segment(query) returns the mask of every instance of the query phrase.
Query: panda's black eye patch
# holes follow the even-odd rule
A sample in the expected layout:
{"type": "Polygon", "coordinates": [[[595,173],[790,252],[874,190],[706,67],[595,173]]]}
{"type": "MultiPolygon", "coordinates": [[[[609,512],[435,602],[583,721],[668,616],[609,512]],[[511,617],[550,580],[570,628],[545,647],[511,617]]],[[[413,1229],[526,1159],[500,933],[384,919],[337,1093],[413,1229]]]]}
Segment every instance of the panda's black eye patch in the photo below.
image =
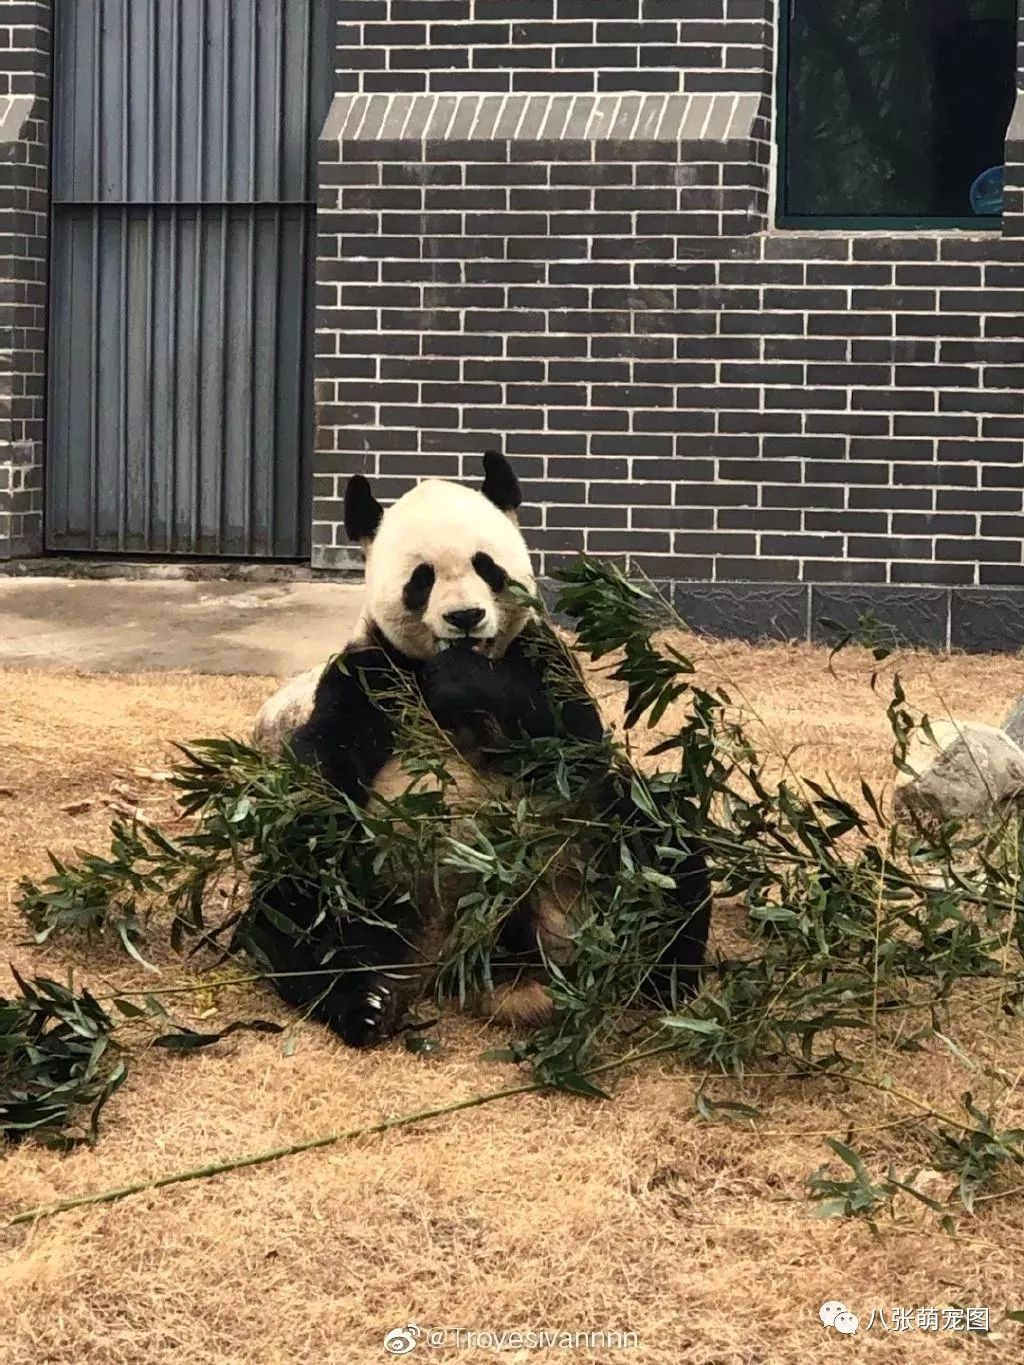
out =
{"type": "Polygon", "coordinates": [[[482,551],[473,556],[472,562],[474,570],[494,593],[500,593],[508,584],[508,574],[487,554],[482,551]]]}
{"type": "Polygon", "coordinates": [[[431,565],[422,562],[413,572],[404,587],[402,595],[403,605],[411,612],[422,612],[426,606],[435,582],[435,572],[431,565]]]}

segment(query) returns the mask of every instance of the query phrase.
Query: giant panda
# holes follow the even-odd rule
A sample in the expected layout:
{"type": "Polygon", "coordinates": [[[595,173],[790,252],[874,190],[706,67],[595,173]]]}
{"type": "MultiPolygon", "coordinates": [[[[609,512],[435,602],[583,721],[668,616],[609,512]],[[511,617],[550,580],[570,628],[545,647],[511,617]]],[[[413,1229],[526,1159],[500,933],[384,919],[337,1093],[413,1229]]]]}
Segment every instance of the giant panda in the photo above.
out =
{"type": "MultiPolygon", "coordinates": [[[[489,451],[480,488],[428,478],[384,510],[361,474],[349,479],[343,509],[346,533],[365,554],[365,586],[362,610],[352,637],[324,669],[308,671],[284,686],[265,704],[255,723],[254,744],[271,752],[286,744],[296,759],[319,769],[329,785],[366,810],[413,785],[395,750],[396,726],[390,705],[396,674],[415,687],[431,720],[453,739],[452,787],[445,788],[451,814],[501,778],[492,757],[496,741],[553,738],[599,744],[605,734],[597,708],[577,669],[569,693],[548,665],[551,628],[527,602],[536,587],[529,551],[518,525],[520,485],[506,457],[489,451]]],[[[243,940],[271,965],[275,987],[287,1001],[310,1012],[355,1048],[374,1044],[397,1030],[410,999],[407,981],[422,983],[423,973],[395,971],[395,964],[435,963],[452,924],[459,893],[458,881],[440,882],[426,870],[394,921],[328,923],[306,887],[290,881],[257,885],[243,940]],[[282,928],[282,917],[303,931],[300,937],[282,928]]],[[[572,956],[573,909],[580,894],[579,863],[565,858],[503,925],[499,945],[509,963],[477,1005],[488,1018],[511,1025],[540,1025],[552,1012],[542,973],[516,965],[518,960],[565,962],[572,956]]],[[[662,969],[682,990],[693,988],[705,951],[710,905],[708,872],[702,850],[694,844],[675,871],[679,931],[664,955],[662,969]]],[[[395,888],[383,885],[378,900],[386,907],[395,888]]]]}

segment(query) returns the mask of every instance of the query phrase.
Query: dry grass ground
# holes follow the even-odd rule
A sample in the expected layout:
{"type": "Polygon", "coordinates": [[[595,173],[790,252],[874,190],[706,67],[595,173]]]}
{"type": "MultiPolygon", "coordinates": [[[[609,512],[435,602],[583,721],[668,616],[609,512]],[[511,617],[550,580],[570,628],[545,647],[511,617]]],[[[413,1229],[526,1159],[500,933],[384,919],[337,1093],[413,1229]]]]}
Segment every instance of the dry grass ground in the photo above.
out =
{"type": "MultiPolygon", "coordinates": [[[[811,1220],[801,1183],[828,1155],[822,1137],[848,1133],[877,1170],[915,1165],[922,1153],[897,1121],[911,1111],[903,1098],[754,1075],[741,1084],[717,1081],[711,1093],[759,1105],[764,1118],[738,1126],[704,1125],[693,1114],[694,1077],[655,1062],[616,1081],[614,1104],[532,1095],[270,1165],[66,1215],[29,1227],[3,1227],[6,1212],[495,1090],[513,1082],[508,1067],[479,1059],[494,1038],[473,1021],[447,1019],[441,1055],[418,1058],[396,1046],[365,1056],[347,1051],[314,1025],[300,1025],[292,1056],[275,1037],[242,1034],[191,1058],[137,1050],[129,1080],[107,1108],[98,1147],[61,1157],[29,1144],[0,1159],[0,1360],[5,1365],[178,1365],[355,1365],[382,1360],[384,1331],[408,1322],[467,1329],[633,1329],[641,1342],[634,1350],[581,1349],[557,1358],[669,1365],[780,1365],[848,1359],[920,1362],[959,1357],[984,1348],[961,1333],[863,1331],[853,1340],[823,1331],[816,1314],[822,1301],[839,1297],[856,1311],[956,1304],[1019,1307],[1024,1223],[1022,1196],[988,1201],[953,1243],[913,1206],[875,1236],[863,1225],[811,1220]]],[[[157,818],[168,813],[167,786],[144,775],[168,765],[171,740],[218,733],[244,734],[273,680],[158,676],[112,678],[0,672],[0,888],[44,869],[46,848],[103,847],[113,783],[157,818]]],[[[842,654],[831,676],[823,650],[699,644],[701,682],[727,682],[774,752],[793,752],[793,767],[854,792],[860,774],[881,787],[888,767],[884,702],[870,692],[868,657],[842,654]]],[[[1021,686],[1019,660],[915,655],[900,661],[909,694],[934,712],[997,721],[1021,686]]],[[[984,1099],[987,1082],[937,1046],[923,1056],[878,1058],[900,1087],[944,1109],[970,1086],[984,1099]]],[[[1023,1031],[987,1005],[964,1005],[955,1022],[955,1041],[974,1057],[1024,1075],[1023,1031]]],[[[59,976],[74,959],[68,946],[31,950],[11,908],[0,909],[0,953],[24,969],[59,976]]],[[[286,1017],[266,993],[182,996],[181,1018],[286,1017]]],[[[79,977],[98,992],[144,977],[116,952],[80,951],[79,977]]],[[[486,1352],[419,1345],[414,1359],[484,1359],[486,1352]]],[[[1013,1326],[992,1344],[998,1361],[1022,1358],[1013,1326]]],[[[161,985],[181,978],[183,968],[165,955],[161,985]]],[[[543,1359],[545,1352],[511,1350],[500,1359],[543,1359]]]]}

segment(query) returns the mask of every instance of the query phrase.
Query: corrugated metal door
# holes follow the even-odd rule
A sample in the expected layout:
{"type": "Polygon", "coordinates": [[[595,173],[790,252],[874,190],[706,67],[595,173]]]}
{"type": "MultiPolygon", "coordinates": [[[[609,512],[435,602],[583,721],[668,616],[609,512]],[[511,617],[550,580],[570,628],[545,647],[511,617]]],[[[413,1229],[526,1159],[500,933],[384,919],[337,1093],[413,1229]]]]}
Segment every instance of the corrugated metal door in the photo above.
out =
{"type": "Polygon", "coordinates": [[[56,5],[47,542],[51,550],[285,558],[309,555],[312,429],[312,270],[315,224],[315,144],[331,98],[329,0],[62,0],[56,5]]]}

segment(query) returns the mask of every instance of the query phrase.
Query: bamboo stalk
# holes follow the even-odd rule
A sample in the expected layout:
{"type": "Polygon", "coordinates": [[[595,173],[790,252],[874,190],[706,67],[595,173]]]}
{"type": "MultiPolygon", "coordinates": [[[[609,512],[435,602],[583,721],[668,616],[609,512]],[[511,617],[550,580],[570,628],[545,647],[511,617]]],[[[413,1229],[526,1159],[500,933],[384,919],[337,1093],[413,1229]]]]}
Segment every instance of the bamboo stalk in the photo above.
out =
{"type": "Polygon", "coordinates": [[[542,1082],[533,1082],[442,1106],[396,1117],[378,1123],[306,1140],[293,1144],[172,1173],[95,1193],[80,1196],[16,1213],[6,1224],[11,1227],[44,1219],[76,1208],[115,1202],[133,1195],[185,1182],[213,1177],[231,1171],[257,1166],[361,1137],[373,1135],[514,1096],[549,1088],[542,1082]]]}
{"type": "MultiPolygon", "coordinates": [[[[132,1195],[269,1163],[306,1152],[324,1148],[361,1137],[374,1135],[516,1096],[551,1089],[549,1083],[539,1080],[401,1116],[285,1146],[180,1171],[91,1194],[83,1195],[16,1213],[5,1225],[10,1227],[39,1221],[77,1208],[115,1202],[132,1195]]],[[[636,1051],[591,1069],[584,1074],[589,1076],[618,1069],[625,1065],[676,1050],[678,1045],[674,1042],[642,1051],[636,1051]]]]}

